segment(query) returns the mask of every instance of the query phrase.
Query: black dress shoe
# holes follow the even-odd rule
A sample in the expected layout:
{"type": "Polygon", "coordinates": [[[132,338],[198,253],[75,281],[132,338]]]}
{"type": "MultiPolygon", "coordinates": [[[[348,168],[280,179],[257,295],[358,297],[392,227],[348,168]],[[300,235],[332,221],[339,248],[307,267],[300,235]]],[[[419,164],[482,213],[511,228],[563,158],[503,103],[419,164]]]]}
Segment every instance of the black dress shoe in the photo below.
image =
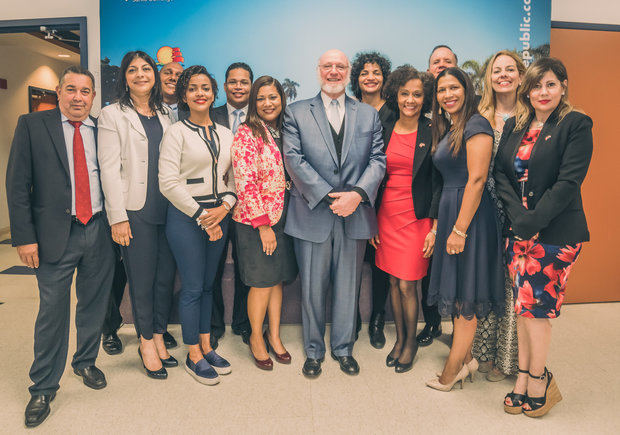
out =
{"type": "Polygon", "coordinates": [[[41,424],[46,419],[50,412],[50,403],[55,397],[55,392],[50,394],[40,395],[33,395],[27,405],[25,412],[25,423],[26,427],[35,427],[41,424]]]}
{"type": "Polygon", "coordinates": [[[442,330],[441,324],[436,325],[432,325],[426,324],[422,331],[416,338],[417,343],[421,346],[427,346],[432,344],[434,338],[441,336],[442,330]]]}
{"type": "Polygon", "coordinates": [[[321,365],[323,358],[319,359],[307,358],[302,368],[302,372],[306,377],[311,378],[315,378],[319,376],[322,372],[321,365]]]}
{"type": "Polygon", "coordinates": [[[166,359],[162,359],[160,358],[163,367],[169,367],[167,368],[173,367],[177,367],[178,365],[178,361],[172,356],[168,356],[170,357],[166,359]]]}
{"type": "Polygon", "coordinates": [[[123,349],[122,343],[116,332],[111,333],[113,334],[102,334],[102,346],[105,352],[110,355],[114,355],[122,353],[123,349]]]}
{"type": "Polygon", "coordinates": [[[170,349],[175,348],[179,345],[178,344],[174,337],[167,331],[163,333],[163,339],[166,349],[170,349]]]}
{"type": "Polygon", "coordinates": [[[338,361],[340,365],[340,369],[345,373],[349,375],[357,375],[359,372],[359,366],[356,360],[351,356],[337,356],[331,351],[331,355],[334,360],[338,361]]]}
{"type": "Polygon", "coordinates": [[[104,388],[107,384],[105,376],[103,372],[95,366],[93,365],[88,367],[80,369],[74,368],[74,373],[79,376],[83,378],[83,383],[90,388],[98,390],[104,388]]]}
{"type": "Polygon", "coordinates": [[[371,318],[369,325],[369,332],[370,342],[373,347],[377,349],[380,349],[384,347],[386,340],[384,333],[384,315],[382,312],[371,318]]]}

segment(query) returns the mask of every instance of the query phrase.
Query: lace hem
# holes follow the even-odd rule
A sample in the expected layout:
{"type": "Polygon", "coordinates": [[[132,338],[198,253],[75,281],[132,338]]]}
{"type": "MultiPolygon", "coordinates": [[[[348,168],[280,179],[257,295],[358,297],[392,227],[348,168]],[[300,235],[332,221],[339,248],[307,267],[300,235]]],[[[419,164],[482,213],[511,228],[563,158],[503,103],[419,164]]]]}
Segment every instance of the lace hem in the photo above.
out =
{"type": "Polygon", "coordinates": [[[502,316],[504,311],[504,301],[493,301],[479,302],[442,299],[439,295],[429,295],[428,300],[428,305],[437,305],[439,313],[443,317],[458,317],[462,316],[469,320],[473,319],[474,315],[478,318],[482,318],[488,316],[491,311],[498,316],[502,316]]]}

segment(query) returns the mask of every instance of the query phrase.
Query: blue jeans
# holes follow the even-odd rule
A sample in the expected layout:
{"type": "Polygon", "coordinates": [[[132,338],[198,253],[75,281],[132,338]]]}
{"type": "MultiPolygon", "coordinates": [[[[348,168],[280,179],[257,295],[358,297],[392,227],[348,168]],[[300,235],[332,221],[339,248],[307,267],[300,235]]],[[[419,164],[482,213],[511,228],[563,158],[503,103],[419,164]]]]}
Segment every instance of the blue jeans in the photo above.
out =
{"type": "Polygon", "coordinates": [[[220,259],[223,254],[227,239],[227,234],[230,217],[228,214],[220,224],[224,236],[215,242],[209,241],[208,234],[198,226],[195,220],[181,212],[172,205],[168,209],[166,228],[166,234],[171,249],[175,258],[181,279],[181,286],[179,302],[179,312],[182,328],[183,342],[187,345],[195,345],[199,343],[199,334],[209,334],[211,330],[211,320],[214,280],[220,259]]]}

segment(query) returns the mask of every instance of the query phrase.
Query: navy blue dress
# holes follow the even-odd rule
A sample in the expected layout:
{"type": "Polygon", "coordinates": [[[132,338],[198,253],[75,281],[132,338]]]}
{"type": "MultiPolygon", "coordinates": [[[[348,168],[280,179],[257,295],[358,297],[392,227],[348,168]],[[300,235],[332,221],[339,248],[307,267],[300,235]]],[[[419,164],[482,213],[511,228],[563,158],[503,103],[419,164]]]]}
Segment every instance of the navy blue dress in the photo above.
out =
{"type": "Polygon", "coordinates": [[[467,230],[468,235],[463,252],[456,255],[448,255],[446,251],[446,242],[458,217],[466,184],[468,180],[467,158],[465,141],[477,134],[486,134],[493,138],[493,130],[488,121],[479,114],[475,114],[468,121],[464,131],[462,147],[457,155],[453,156],[449,144],[449,133],[440,141],[433,156],[433,162],[443,177],[443,186],[439,208],[436,242],[433,258],[428,298],[429,305],[437,304],[441,316],[455,315],[470,319],[474,316],[484,317],[491,311],[501,314],[503,310],[504,296],[504,278],[501,241],[501,233],[495,205],[487,189],[483,190],[480,204],[467,230]]]}

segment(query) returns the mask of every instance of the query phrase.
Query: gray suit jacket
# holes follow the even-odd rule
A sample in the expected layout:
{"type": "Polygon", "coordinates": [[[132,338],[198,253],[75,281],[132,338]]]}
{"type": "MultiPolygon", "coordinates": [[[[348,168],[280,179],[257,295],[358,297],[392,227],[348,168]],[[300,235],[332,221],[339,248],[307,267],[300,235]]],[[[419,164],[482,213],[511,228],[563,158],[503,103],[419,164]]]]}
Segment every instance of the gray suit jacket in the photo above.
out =
{"type": "Polygon", "coordinates": [[[54,263],[60,259],[66,248],[71,227],[72,192],[69,165],[61,119],[60,109],[54,109],[23,115],[19,118],[12,144],[6,174],[6,187],[13,246],[38,243],[40,259],[45,262],[54,263]]]}
{"type": "Polygon", "coordinates": [[[345,101],[345,129],[341,157],[339,162],[320,93],[314,98],[293,103],[286,109],[283,130],[283,141],[285,166],[294,183],[288,208],[285,232],[291,236],[316,243],[324,242],[328,238],[335,220],[340,218],[333,213],[323,198],[332,191],[348,191],[355,187],[363,188],[370,201],[361,203],[353,214],[344,218],[346,235],[353,239],[369,239],[378,233],[374,204],[379,186],[385,173],[386,160],[383,148],[382,130],[377,111],[370,106],[347,97],[345,101]]]}

